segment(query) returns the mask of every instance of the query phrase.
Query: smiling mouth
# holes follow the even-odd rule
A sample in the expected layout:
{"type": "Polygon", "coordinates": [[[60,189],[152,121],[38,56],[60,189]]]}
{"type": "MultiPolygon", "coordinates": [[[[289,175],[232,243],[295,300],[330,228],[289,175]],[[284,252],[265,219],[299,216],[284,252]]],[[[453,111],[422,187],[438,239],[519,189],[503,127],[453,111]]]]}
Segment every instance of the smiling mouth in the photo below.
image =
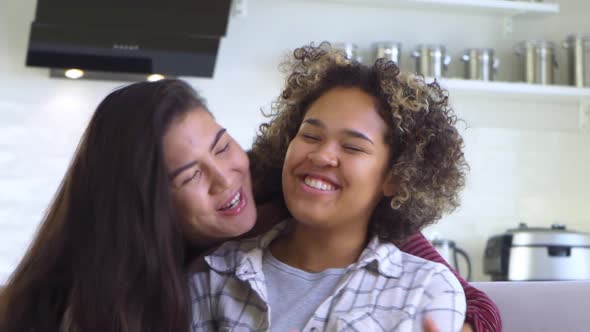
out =
{"type": "Polygon", "coordinates": [[[218,209],[218,211],[223,211],[230,210],[236,207],[239,203],[241,199],[241,193],[239,190],[230,202],[218,209]]]}
{"type": "Polygon", "coordinates": [[[304,184],[309,187],[315,189],[323,191],[334,191],[338,188],[335,185],[329,182],[310,176],[305,176],[303,179],[304,184]]]}

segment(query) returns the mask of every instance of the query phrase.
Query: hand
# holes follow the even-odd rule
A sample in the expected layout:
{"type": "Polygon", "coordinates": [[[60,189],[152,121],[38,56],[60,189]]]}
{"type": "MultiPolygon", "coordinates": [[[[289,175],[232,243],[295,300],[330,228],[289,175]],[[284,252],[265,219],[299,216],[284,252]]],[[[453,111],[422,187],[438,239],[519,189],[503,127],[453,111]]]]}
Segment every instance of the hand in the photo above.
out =
{"type": "Polygon", "coordinates": [[[472,326],[468,323],[464,323],[463,328],[462,326],[461,332],[474,332],[474,330],[472,326]]]}
{"type": "MultiPolygon", "coordinates": [[[[440,332],[440,331],[433,320],[428,317],[424,319],[423,328],[424,328],[424,332],[440,332]]],[[[474,332],[474,331],[471,325],[467,323],[464,323],[463,328],[462,326],[461,332],[474,332]]]]}
{"type": "Polygon", "coordinates": [[[426,332],[440,332],[440,331],[436,325],[435,321],[430,318],[426,317],[424,320],[423,325],[423,331],[426,332]]]}

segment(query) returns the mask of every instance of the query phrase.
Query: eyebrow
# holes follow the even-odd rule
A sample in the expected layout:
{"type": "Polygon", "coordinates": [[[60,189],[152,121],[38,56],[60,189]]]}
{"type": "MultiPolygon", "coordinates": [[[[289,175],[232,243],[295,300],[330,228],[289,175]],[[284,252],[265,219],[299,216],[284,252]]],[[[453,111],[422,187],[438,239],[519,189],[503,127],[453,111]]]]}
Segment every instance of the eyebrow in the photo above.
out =
{"type": "MultiPolygon", "coordinates": [[[[348,136],[354,137],[355,138],[359,138],[367,141],[374,145],[374,142],[368,137],[364,134],[358,131],[351,129],[343,129],[342,132],[348,136]]],[[[301,123],[303,124],[307,123],[307,124],[324,129],[326,128],[326,126],[321,120],[313,118],[307,118],[301,123]]]]}
{"type": "Polygon", "coordinates": [[[217,133],[210,147],[210,151],[212,151],[219,141],[226,131],[226,129],[225,128],[221,128],[217,133]]]}
{"type": "MultiPolygon", "coordinates": [[[[172,180],[185,170],[190,168],[199,163],[195,160],[188,163],[182,166],[181,166],[169,174],[169,179],[172,180]]],[[[215,137],[210,146],[209,150],[212,151],[222,137],[226,132],[226,128],[221,128],[217,133],[215,137]]]]}

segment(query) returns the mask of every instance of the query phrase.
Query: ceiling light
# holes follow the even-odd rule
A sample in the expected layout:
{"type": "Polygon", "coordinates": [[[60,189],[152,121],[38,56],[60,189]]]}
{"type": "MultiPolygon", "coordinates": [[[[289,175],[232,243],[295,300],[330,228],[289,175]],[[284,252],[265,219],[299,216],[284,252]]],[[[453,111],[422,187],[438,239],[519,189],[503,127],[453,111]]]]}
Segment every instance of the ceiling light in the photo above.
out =
{"type": "Polygon", "coordinates": [[[157,74],[152,74],[147,77],[147,79],[148,81],[153,82],[161,80],[165,78],[163,75],[157,74]]]}
{"type": "Polygon", "coordinates": [[[84,76],[84,71],[79,69],[69,69],[67,70],[66,70],[64,75],[68,78],[73,79],[78,79],[84,76]]]}

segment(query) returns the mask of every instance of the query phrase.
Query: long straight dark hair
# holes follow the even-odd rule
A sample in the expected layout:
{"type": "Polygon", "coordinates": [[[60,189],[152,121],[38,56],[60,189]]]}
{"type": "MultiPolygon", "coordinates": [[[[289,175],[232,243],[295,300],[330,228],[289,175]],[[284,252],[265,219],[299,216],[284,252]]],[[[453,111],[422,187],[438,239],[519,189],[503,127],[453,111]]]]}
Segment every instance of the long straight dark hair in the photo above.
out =
{"type": "Polygon", "coordinates": [[[110,93],[98,106],[83,136],[69,168],[44,218],[36,236],[24,257],[0,294],[0,331],[180,331],[188,331],[190,320],[190,302],[187,277],[184,270],[186,244],[175,219],[168,178],[163,162],[162,139],[171,122],[198,107],[206,109],[204,102],[188,84],[178,80],[163,80],[158,82],[145,82],[133,84],[110,93]]]}

